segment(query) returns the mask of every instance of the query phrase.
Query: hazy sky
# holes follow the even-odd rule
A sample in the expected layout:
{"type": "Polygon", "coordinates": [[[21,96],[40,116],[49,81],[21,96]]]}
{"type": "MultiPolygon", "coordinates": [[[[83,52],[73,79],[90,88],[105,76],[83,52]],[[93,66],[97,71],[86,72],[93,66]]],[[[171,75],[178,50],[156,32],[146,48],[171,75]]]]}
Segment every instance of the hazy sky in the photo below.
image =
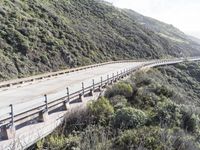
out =
{"type": "Polygon", "coordinates": [[[146,16],[148,16],[152,17],[161,21],[163,21],[169,24],[173,24],[173,25],[186,33],[197,37],[200,38],[200,0],[105,0],[112,3],[116,6],[122,8],[127,8],[132,9],[146,16]]]}

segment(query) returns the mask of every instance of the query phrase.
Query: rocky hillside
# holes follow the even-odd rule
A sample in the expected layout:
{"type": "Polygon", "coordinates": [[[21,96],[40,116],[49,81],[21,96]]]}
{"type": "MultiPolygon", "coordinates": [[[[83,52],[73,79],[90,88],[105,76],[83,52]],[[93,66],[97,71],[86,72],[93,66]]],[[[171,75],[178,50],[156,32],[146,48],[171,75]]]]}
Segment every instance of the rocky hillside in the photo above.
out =
{"type": "MultiPolygon", "coordinates": [[[[153,30],[145,27],[140,24],[137,19],[133,18],[131,14],[126,11],[114,7],[101,1],[89,0],[32,0],[27,1],[23,0],[4,0],[0,2],[0,18],[1,22],[0,27],[0,80],[4,80],[37,74],[43,72],[53,71],[68,67],[72,67],[111,60],[138,58],[157,58],[170,56],[193,55],[197,53],[197,48],[185,43],[188,43],[187,40],[183,42],[174,42],[166,37],[159,34],[153,30]]],[[[177,31],[178,33],[183,34],[177,31]]]]}

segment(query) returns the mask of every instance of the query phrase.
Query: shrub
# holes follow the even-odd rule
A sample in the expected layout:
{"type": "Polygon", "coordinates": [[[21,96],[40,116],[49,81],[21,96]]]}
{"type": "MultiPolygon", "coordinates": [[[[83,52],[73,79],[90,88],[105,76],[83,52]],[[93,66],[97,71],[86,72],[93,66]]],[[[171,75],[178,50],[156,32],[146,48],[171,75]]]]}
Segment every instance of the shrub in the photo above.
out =
{"type": "Polygon", "coordinates": [[[136,84],[138,87],[145,86],[149,85],[153,82],[151,78],[150,80],[149,76],[148,78],[146,74],[144,77],[141,73],[141,77],[139,76],[137,77],[135,83],[136,81],[136,84]]]}
{"type": "MultiPolygon", "coordinates": [[[[66,137],[55,134],[53,135],[51,135],[44,140],[42,140],[38,142],[37,141],[36,147],[35,149],[39,150],[48,149],[59,150],[64,149],[69,141],[66,137]]],[[[76,141],[74,138],[73,141],[76,141]]]]}
{"type": "Polygon", "coordinates": [[[131,130],[127,130],[123,132],[118,136],[114,142],[114,147],[115,145],[116,149],[122,150],[127,149],[138,149],[147,150],[145,149],[152,150],[196,150],[200,149],[196,141],[191,136],[186,134],[184,131],[179,128],[169,129],[164,129],[157,127],[152,126],[154,127],[145,127],[138,129],[131,130]]]}
{"type": "Polygon", "coordinates": [[[40,59],[43,64],[48,64],[49,61],[47,56],[46,55],[42,55],[41,54],[40,59]]]}
{"type": "Polygon", "coordinates": [[[37,149],[41,150],[45,148],[48,149],[56,150],[67,149],[73,149],[79,147],[80,142],[80,138],[76,136],[70,135],[67,137],[66,137],[62,135],[53,134],[46,138],[45,142],[42,143],[40,142],[37,143],[37,149]]]}
{"type": "Polygon", "coordinates": [[[168,99],[167,99],[163,102],[159,102],[157,107],[155,111],[155,115],[151,121],[152,124],[160,124],[162,128],[163,127],[168,127],[179,126],[180,124],[180,117],[181,119],[180,109],[176,104],[172,102],[168,99]]]}
{"type": "Polygon", "coordinates": [[[115,109],[119,109],[127,105],[127,99],[123,96],[118,95],[116,96],[115,96],[111,98],[110,99],[111,104],[112,104],[115,109]]]}
{"type": "Polygon", "coordinates": [[[93,123],[93,119],[91,117],[90,119],[90,114],[89,110],[85,110],[79,109],[81,110],[75,110],[68,114],[66,114],[66,117],[62,125],[62,128],[58,128],[60,134],[61,133],[62,133],[66,135],[74,131],[81,130],[85,129],[88,125],[93,123]]]}
{"type": "Polygon", "coordinates": [[[155,90],[155,92],[156,94],[161,96],[162,95],[167,97],[168,98],[169,98],[173,96],[173,91],[168,87],[163,85],[161,86],[157,86],[155,90]]]}
{"type": "Polygon", "coordinates": [[[110,135],[111,137],[112,132],[110,132],[111,129],[109,128],[96,125],[90,125],[83,131],[85,132],[81,132],[80,136],[81,140],[80,141],[80,145],[81,149],[86,150],[109,150],[112,148],[110,148],[112,144],[110,140],[110,135]]]}
{"type": "Polygon", "coordinates": [[[105,124],[108,120],[109,122],[110,118],[114,113],[114,109],[112,105],[110,104],[109,100],[103,97],[100,98],[100,99],[90,104],[89,105],[89,111],[94,119],[96,121],[94,122],[99,122],[105,124]]]}
{"type": "Polygon", "coordinates": [[[133,88],[132,87],[129,83],[122,82],[115,84],[111,89],[107,89],[106,94],[105,92],[105,97],[110,98],[117,95],[121,95],[126,97],[130,97],[131,96],[133,92],[133,88]]]}
{"type": "Polygon", "coordinates": [[[113,123],[115,127],[124,129],[133,128],[137,128],[145,124],[146,120],[146,116],[144,112],[140,110],[130,107],[126,107],[118,110],[117,111],[114,117],[113,123]]]}
{"type": "Polygon", "coordinates": [[[186,64],[180,63],[179,63],[175,65],[176,67],[182,70],[188,69],[187,68],[186,64]]]}
{"type": "Polygon", "coordinates": [[[199,117],[193,113],[188,111],[182,111],[182,128],[189,132],[192,132],[193,133],[197,130],[199,122],[199,117]]]}
{"type": "Polygon", "coordinates": [[[174,127],[173,132],[171,136],[171,138],[167,139],[171,141],[171,143],[170,141],[172,147],[176,150],[198,150],[200,149],[199,145],[200,146],[194,137],[189,134],[188,134],[183,130],[179,128],[175,128],[174,127]]]}
{"type": "Polygon", "coordinates": [[[140,149],[144,150],[149,149],[153,150],[164,149],[164,144],[166,143],[162,143],[161,138],[160,140],[160,135],[162,131],[162,129],[155,127],[145,127],[143,128],[131,130],[127,130],[122,133],[114,142],[114,144],[117,148],[118,149],[122,150],[129,149],[140,149]]]}
{"type": "Polygon", "coordinates": [[[53,149],[60,149],[64,147],[66,141],[65,137],[56,135],[53,135],[49,137],[48,144],[49,146],[47,147],[51,147],[53,149]]]}
{"type": "Polygon", "coordinates": [[[131,104],[138,108],[146,109],[150,107],[155,107],[157,103],[160,99],[160,97],[155,94],[151,92],[150,92],[148,88],[139,88],[132,99],[131,100],[131,104]]]}

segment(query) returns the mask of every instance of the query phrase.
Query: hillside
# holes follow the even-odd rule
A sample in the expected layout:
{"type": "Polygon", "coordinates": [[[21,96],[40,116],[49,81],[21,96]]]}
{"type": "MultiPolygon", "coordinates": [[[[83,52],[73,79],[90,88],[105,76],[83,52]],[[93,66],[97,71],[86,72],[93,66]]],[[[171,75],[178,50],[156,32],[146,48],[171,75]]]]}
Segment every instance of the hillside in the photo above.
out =
{"type": "Polygon", "coordinates": [[[193,41],[194,41],[199,44],[200,44],[200,39],[193,36],[189,36],[191,35],[187,36],[193,41]]]}
{"type": "Polygon", "coordinates": [[[166,24],[164,23],[152,18],[144,16],[132,10],[126,9],[123,10],[134,20],[145,27],[157,33],[157,34],[164,35],[166,36],[164,37],[173,37],[179,40],[180,41],[182,40],[183,42],[186,41],[187,37],[187,35],[186,35],[181,31],[173,26],[174,25],[166,24]]]}
{"type": "MultiPolygon", "coordinates": [[[[0,81],[14,78],[18,78],[45,72],[53,71],[61,69],[111,60],[139,58],[158,58],[171,56],[194,55],[197,53],[198,45],[184,44],[188,42],[173,42],[167,38],[160,35],[154,31],[145,27],[138,23],[138,21],[125,11],[114,7],[101,1],[89,0],[32,0],[27,1],[23,0],[4,0],[0,2],[0,18],[1,22],[0,27],[0,81]]],[[[178,30],[177,33],[183,35],[178,30]]]]}
{"type": "Polygon", "coordinates": [[[194,37],[187,35],[172,25],[171,24],[167,24],[152,18],[144,16],[132,10],[126,9],[124,9],[124,10],[129,17],[130,15],[131,19],[132,19],[144,27],[155,32],[155,33],[168,40],[172,43],[173,46],[172,46],[174,49],[177,45],[181,50],[182,51],[189,51],[197,49],[199,49],[200,40],[194,37]],[[174,45],[175,47],[173,47],[174,45]]]}
{"type": "Polygon", "coordinates": [[[126,80],[127,81],[120,82],[111,87],[108,87],[104,97],[88,105],[88,109],[82,112],[78,111],[74,113],[53,133],[32,147],[39,150],[46,149],[62,150],[66,149],[95,150],[147,150],[200,150],[200,140],[199,142],[200,131],[200,63],[186,63],[184,64],[178,64],[174,66],[164,66],[151,69],[147,71],[139,71],[126,80]]]}

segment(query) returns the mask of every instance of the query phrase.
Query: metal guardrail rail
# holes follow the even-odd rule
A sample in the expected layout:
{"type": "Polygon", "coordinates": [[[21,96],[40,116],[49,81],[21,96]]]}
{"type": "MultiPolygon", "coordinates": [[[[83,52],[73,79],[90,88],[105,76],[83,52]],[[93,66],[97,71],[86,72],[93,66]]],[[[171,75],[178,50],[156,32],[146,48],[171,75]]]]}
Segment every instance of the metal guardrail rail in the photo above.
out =
{"type": "MultiPolygon", "coordinates": [[[[35,81],[39,81],[45,79],[50,79],[51,77],[55,77],[60,75],[67,74],[71,72],[79,71],[81,70],[97,67],[110,64],[117,63],[130,62],[134,62],[134,60],[124,60],[126,61],[122,60],[124,61],[111,61],[104,63],[102,63],[91,65],[75,68],[62,70],[60,71],[54,72],[38,75],[25,78],[18,79],[6,81],[0,83],[0,89],[3,88],[8,88],[13,86],[20,85],[26,83],[30,83],[35,81]]],[[[135,62],[139,62],[142,60],[138,61],[140,60],[136,61],[135,59],[135,62]]]]}
{"type": "MultiPolygon", "coordinates": [[[[44,101],[43,101],[36,105],[32,107],[24,109],[16,113],[15,112],[14,107],[12,104],[8,107],[10,108],[5,108],[8,112],[0,116],[0,133],[3,132],[4,134],[1,134],[0,137],[5,140],[9,139],[9,136],[7,132],[9,130],[16,130],[16,126],[35,119],[36,117],[38,121],[44,121],[45,119],[45,113],[52,113],[57,109],[63,107],[61,108],[67,109],[68,106],[70,102],[77,99],[81,99],[81,97],[87,94],[89,94],[106,86],[106,85],[118,80],[124,77],[141,68],[146,67],[152,67],[167,64],[171,64],[192,60],[190,61],[196,60],[200,60],[200,58],[198,57],[191,57],[191,58],[184,59],[186,58],[176,59],[155,60],[149,61],[146,63],[138,66],[121,72],[116,74],[117,75],[113,74],[110,78],[108,75],[107,79],[102,79],[101,77],[101,81],[96,83],[93,81],[92,85],[88,86],[89,87],[84,87],[84,83],[82,83],[82,89],[77,91],[73,93],[70,93],[68,87],[66,96],[62,97],[61,97],[50,102],[48,102],[48,96],[44,94],[44,101]]],[[[4,83],[0,84],[1,87],[10,86],[10,84],[20,84],[23,82],[31,82],[34,80],[51,77],[52,76],[56,76],[67,73],[81,70],[100,66],[108,64],[118,63],[133,62],[138,62],[140,61],[124,60],[126,61],[121,61],[111,62],[93,65],[78,68],[74,69],[66,70],[61,71],[38,76],[18,80],[4,83]]]]}
{"type": "MultiPolygon", "coordinates": [[[[15,114],[10,111],[11,112],[4,115],[6,116],[0,116],[0,127],[5,126],[3,125],[8,125],[12,122],[15,122],[15,123],[19,121],[25,117],[30,117],[30,116],[35,114],[35,113],[39,113],[41,110],[45,109],[45,106],[48,105],[48,109],[51,110],[51,108],[64,102],[68,103],[69,101],[79,97],[81,93],[84,94],[88,94],[88,91],[89,93],[91,89],[95,90],[100,86],[105,86],[105,84],[111,80],[115,80],[114,79],[119,77],[119,78],[125,74],[125,72],[123,72],[116,75],[100,82],[96,83],[95,84],[88,87],[84,87],[83,89],[70,94],[69,92],[68,95],[65,96],[50,102],[48,102],[48,100],[45,101],[40,105],[27,111],[21,112],[23,113],[15,114]],[[30,112],[34,112],[34,113],[28,114],[30,112]],[[22,118],[19,117],[22,116],[22,118]],[[13,118],[12,117],[13,114],[13,118]],[[13,119],[13,121],[11,120],[13,119]]],[[[13,105],[11,104],[10,106],[10,110],[12,110],[13,109],[13,105]]],[[[126,74],[131,71],[133,70],[128,70],[130,71],[126,71],[126,74]]],[[[48,96],[44,95],[44,101],[46,96],[47,97],[48,96]]]]}

